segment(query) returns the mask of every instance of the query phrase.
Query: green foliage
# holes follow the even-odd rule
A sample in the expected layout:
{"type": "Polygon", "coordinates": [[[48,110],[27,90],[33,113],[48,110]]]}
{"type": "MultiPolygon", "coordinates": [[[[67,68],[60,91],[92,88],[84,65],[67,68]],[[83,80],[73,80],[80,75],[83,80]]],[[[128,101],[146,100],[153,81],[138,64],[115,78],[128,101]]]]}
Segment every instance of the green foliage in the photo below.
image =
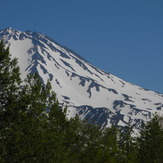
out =
{"type": "Polygon", "coordinates": [[[163,119],[156,114],[155,114],[153,118],[145,125],[144,129],[140,132],[140,136],[138,139],[139,148],[138,151],[139,162],[150,163],[162,163],[163,161],[163,130],[162,126],[163,122],[163,119]]]}
{"type": "Polygon", "coordinates": [[[120,130],[115,127],[107,128],[101,131],[100,126],[87,123],[88,122],[81,120],[77,115],[75,118],[67,119],[66,114],[66,109],[59,105],[55,94],[51,89],[50,81],[43,85],[37,74],[32,75],[28,75],[23,84],[21,82],[19,69],[16,59],[11,59],[11,55],[9,53],[9,48],[5,48],[2,40],[0,43],[0,162],[5,163],[27,162],[31,163],[35,162],[60,163],[91,163],[89,162],[98,163],[136,163],[141,162],[162,163],[163,157],[162,158],[163,148],[163,136],[162,119],[156,115],[155,115],[153,119],[145,125],[144,129],[140,132],[140,136],[136,139],[131,136],[133,131],[131,127],[127,126],[121,130],[120,130]]]}
{"type": "Polygon", "coordinates": [[[15,117],[12,116],[12,117],[9,115],[14,114],[14,109],[16,105],[16,101],[18,96],[18,92],[19,86],[21,81],[19,75],[20,75],[19,71],[19,67],[17,65],[17,60],[15,59],[11,59],[11,56],[9,52],[9,48],[8,46],[5,50],[5,47],[2,40],[0,43],[0,118],[2,119],[0,119],[2,123],[0,124],[0,128],[4,128],[5,125],[9,125],[15,117]]]}
{"type": "Polygon", "coordinates": [[[5,48],[5,47],[2,40],[0,43],[0,145],[1,149],[0,153],[2,157],[1,156],[0,160],[2,163],[6,154],[6,148],[8,151],[10,147],[7,147],[7,138],[10,137],[11,137],[11,133],[13,130],[13,122],[17,117],[17,113],[18,111],[16,106],[18,101],[19,91],[19,86],[21,82],[19,75],[20,75],[19,71],[19,67],[17,65],[17,60],[15,59],[11,59],[11,56],[9,52],[9,47],[5,48]]]}
{"type": "Polygon", "coordinates": [[[5,48],[2,41],[0,44],[0,149],[0,162],[45,162],[50,160],[52,155],[54,154],[53,159],[63,157],[60,152],[55,150],[55,145],[58,149],[63,147],[61,146],[63,131],[67,122],[66,115],[63,111],[59,108],[55,93],[51,90],[51,86],[49,82],[45,85],[42,84],[37,74],[32,75],[28,75],[22,86],[20,78],[19,68],[17,65],[17,59],[11,59],[11,55],[9,53],[9,48],[5,48]],[[46,113],[47,110],[51,110],[49,114],[46,113]],[[56,156],[56,153],[59,153],[59,156],[56,156]]]}
{"type": "Polygon", "coordinates": [[[121,129],[121,131],[119,135],[118,142],[118,162],[122,162],[131,163],[137,162],[137,146],[136,141],[134,137],[132,137],[133,131],[133,127],[131,126],[125,126],[125,127],[121,129]]]}

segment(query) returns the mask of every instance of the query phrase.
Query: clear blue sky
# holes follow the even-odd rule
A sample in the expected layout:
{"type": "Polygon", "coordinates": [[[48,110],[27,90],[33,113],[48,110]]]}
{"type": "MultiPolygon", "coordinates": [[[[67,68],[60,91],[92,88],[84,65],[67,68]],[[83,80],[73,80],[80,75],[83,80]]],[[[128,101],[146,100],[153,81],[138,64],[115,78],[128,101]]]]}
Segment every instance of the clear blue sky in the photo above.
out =
{"type": "Polygon", "coordinates": [[[28,30],[40,32],[45,34],[52,38],[59,43],[72,49],[91,63],[97,67],[102,69],[128,81],[143,87],[149,89],[163,93],[163,0],[0,0],[0,29],[3,29],[7,27],[12,27],[19,30],[24,31],[28,30]]]}

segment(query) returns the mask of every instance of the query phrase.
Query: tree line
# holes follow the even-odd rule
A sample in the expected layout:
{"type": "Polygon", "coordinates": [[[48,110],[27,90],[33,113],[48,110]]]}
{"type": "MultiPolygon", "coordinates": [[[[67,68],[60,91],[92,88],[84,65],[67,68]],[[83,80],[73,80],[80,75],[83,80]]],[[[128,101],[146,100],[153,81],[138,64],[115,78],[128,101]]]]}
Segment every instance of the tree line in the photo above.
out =
{"type": "Polygon", "coordinates": [[[16,58],[12,59],[9,51],[9,47],[6,48],[2,40],[0,43],[0,162],[3,163],[78,163],[139,163],[163,163],[163,122],[160,116],[156,115],[147,123],[144,126],[140,132],[140,136],[136,137],[137,138],[131,136],[133,131],[131,126],[126,126],[121,130],[115,126],[101,130],[100,126],[88,123],[82,120],[77,116],[67,120],[66,114],[66,110],[63,106],[59,106],[58,101],[49,81],[43,85],[37,74],[30,74],[23,82],[20,78],[20,69],[16,58]]]}

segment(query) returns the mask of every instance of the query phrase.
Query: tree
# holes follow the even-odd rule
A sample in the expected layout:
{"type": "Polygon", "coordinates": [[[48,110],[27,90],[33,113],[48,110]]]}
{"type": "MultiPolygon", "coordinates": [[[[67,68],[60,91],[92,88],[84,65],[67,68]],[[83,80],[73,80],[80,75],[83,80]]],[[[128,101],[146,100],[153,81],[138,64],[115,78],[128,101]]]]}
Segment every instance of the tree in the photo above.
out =
{"type": "Polygon", "coordinates": [[[98,154],[100,158],[100,162],[107,163],[107,162],[116,163],[117,161],[118,148],[117,139],[118,130],[117,129],[115,126],[110,127],[112,128],[106,128],[102,131],[100,132],[102,132],[100,140],[100,146],[98,148],[98,154]]]}
{"type": "Polygon", "coordinates": [[[13,108],[15,107],[16,103],[15,104],[18,94],[19,87],[21,82],[19,68],[17,65],[17,59],[11,59],[11,55],[9,52],[9,47],[6,48],[2,40],[0,43],[0,115],[1,119],[0,119],[2,123],[1,122],[0,127],[1,129],[5,127],[10,124],[10,121],[11,123],[14,117],[15,119],[14,115],[12,118],[8,115],[11,115],[12,114],[14,109],[13,108]]]}
{"type": "Polygon", "coordinates": [[[132,134],[133,134],[133,126],[128,125],[120,129],[120,132],[118,140],[118,162],[127,162],[132,163],[137,162],[137,144],[135,138],[132,134]]]}
{"type": "Polygon", "coordinates": [[[138,151],[139,162],[150,163],[162,163],[163,161],[163,137],[162,118],[155,114],[151,120],[145,124],[144,129],[140,132],[140,136],[138,139],[139,148],[138,151]]]}
{"type": "MultiPolygon", "coordinates": [[[[9,47],[5,48],[3,41],[0,41],[0,139],[1,137],[0,142],[1,149],[0,153],[2,157],[4,156],[6,147],[6,143],[7,135],[9,134],[8,131],[11,126],[13,121],[17,118],[17,112],[18,110],[16,108],[17,103],[17,99],[19,92],[19,87],[21,82],[19,68],[17,65],[17,59],[11,59],[11,55],[9,52],[9,47]]],[[[0,161],[3,160],[1,157],[0,161]]]]}
{"type": "Polygon", "coordinates": [[[82,120],[77,116],[76,117],[71,119],[69,123],[67,134],[67,138],[66,140],[69,152],[69,156],[68,158],[69,162],[79,162],[83,163],[92,162],[96,162],[99,160],[98,155],[98,147],[100,146],[99,141],[100,143],[100,138],[102,133],[99,129],[99,126],[94,125],[82,120]]]}
{"type": "Polygon", "coordinates": [[[59,108],[55,93],[51,90],[51,86],[49,82],[45,85],[42,84],[37,74],[32,75],[28,75],[23,85],[21,84],[19,68],[17,64],[17,59],[11,59],[11,55],[9,53],[9,47],[6,49],[2,41],[0,44],[0,149],[0,162],[48,162],[56,160],[57,163],[63,156],[62,152],[60,153],[62,147],[64,134],[63,134],[62,130],[64,130],[67,122],[65,112],[62,112],[59,108]],[[47,110],[51,111],[47,114],[47,110]]]}

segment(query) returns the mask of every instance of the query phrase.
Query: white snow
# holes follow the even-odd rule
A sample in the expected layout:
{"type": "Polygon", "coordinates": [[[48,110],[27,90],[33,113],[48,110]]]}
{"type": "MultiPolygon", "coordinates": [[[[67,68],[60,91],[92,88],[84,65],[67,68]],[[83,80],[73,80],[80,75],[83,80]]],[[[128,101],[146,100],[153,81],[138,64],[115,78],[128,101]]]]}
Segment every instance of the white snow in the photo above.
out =
{"type": "MultiPolygon", "coordinates": [[[[163,106],[160,111],[155,108],[159,107],[154,103],[160,103],[160,107],[163,103],[163,96],[155,92],[151,91],[147,91],[140,87],[132,84],[121,79],[111,74],[108,74],[99,69],[98,69],[91,65],[87,62],[77,57],[76,55],[53,42],[47,39],[45,35],[38,34],[40,39],[41,37],[40,43],[46,47],[39,47],[38,44],[36,49],[35,46],[32,42],[32,35],[28,34],[24,32],[28,37],[22,40],[14,40],[12,36],[10,40],[7,34],[3,36],[4,40],[8,41],[8,46],[10,43],[10,51],[13,57],[17,56],[23,79],[29,72],[29,68],[31,68],[36,64],[32,62],[32,58],[37,48],[37,51],[41,57],[43,57],[44,62],[40,59],[36,68],[40,75],[43,79],[46,84],[51,74],[52,78],[51,83],[54,91],[55,91],[60,102],[64,100],[63,96],[66,96],[70,98],[70,100],[65,100],[74,107],[68,107],[69,113],[69,117],[74,117],[77,113],[74,106],[88,105],[95,108],[100,107],[105,107],[109,109],[115,114],[117,110],[113,109],[113,104],[116,99],[122,101],[127,104],[123,107],[116,106],[116,109],[119,109],[124,116],[124,121],[128,123],[129,118],[134,119],[144,119],[149,116],[149,113],[153,113],[157,112],[162,115],[163,111],[163,106]],[[134,113],[134,109],[130,108],[130,105],[134,105],[136,108],[142,110],[138,114],[134,113]],[[95,86],[90,88],[91,96],[88,91],[91,84],[95,84],[95,86]],[[61,52],[67,55],[70,58],[62,57],[61,52]],[[125,100],[125,98],[122,94],[129,96],[129,100],[125,100]],[[81,79],[85,80],[85,84],[83,87],[80,83],[83,81],[81,79]],[[115,93],[107,89],[113,89],[118,93],[115,93]],[[50,45],[54,46],[56,50],[51,49],[50,45]],[[41,66],[46,70],[47,74],[42,70],[41,66]],[[80,60],[80,64],[76,62],[80,60]],[[31,50],[31,53],[28,51],[31,50]],[[56,83],[59,82],[59,85],[56,83]],[[96,86],[98,87],[97,91],[96,86]],[[68,77],[67,72],[69,75],[68,77]],[[66,64],[63,63],[66,62],[66,64]]],[[[16,32],[17,39],[21,33],[20,31],[16,32]]],[[[15,35],[15,31],[11,31],[9,35],[15,35]]],[[[119,121],[119,125],[125,125],[123,121],[119,121]]],[[[110,124],[106,125],[109,126],[110,124]]]]}

